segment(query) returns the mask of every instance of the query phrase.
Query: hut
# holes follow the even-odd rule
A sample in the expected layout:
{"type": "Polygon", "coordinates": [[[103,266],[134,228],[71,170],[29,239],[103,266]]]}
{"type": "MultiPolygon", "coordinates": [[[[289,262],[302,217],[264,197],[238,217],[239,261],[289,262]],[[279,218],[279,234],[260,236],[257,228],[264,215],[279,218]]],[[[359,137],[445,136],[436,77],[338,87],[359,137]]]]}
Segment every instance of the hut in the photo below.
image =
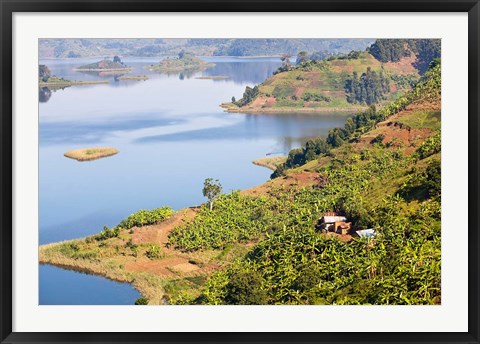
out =
{"type": "Polygon", "coordinates": [[[338,234],[344,235],[349,234],[351,227],[351,223],[347,222],[347,218],[344,216],[340,216],[335,213],[325,213],[323,217],[319,220],[319,228],[326,232],[334,232],[338,234]]]}

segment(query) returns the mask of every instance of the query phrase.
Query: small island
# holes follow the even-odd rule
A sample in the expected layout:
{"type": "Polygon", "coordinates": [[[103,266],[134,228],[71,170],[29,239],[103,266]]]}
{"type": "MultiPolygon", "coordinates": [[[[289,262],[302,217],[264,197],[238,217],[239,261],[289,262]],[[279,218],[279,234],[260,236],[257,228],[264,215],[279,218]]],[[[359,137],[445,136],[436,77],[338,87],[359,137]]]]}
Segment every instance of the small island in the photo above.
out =
{"type": "Polygon", "coordinates": [[[197,71],[209,68],[216,65],[212,63],[208,63],[193,55],[182,51],[176,58],[168,58],[159,62],[158,64],[151,65],[145,68],[149,69],[147,70],[163,73],[177,72],[192,71],[197,71]]]}
{"type": "Polygon", "coordinates": [[[79,161],[89,161],[98,159],[114,155],[118,153],[117,149],[110,147],[94,147],[92,148],[87,148],[72,150],[65,153],[64,152],[64,156],[79,161]]]}
{"type": "Polygon", "coordinates": [[[124,64],[118,56],[114,56],[113,60],[109,60],[105,59],[98,62],[85,65],[79,67],[74,69],[75,71],[98,72],[114,72],[129,73],[132,69],[124,64]]]}

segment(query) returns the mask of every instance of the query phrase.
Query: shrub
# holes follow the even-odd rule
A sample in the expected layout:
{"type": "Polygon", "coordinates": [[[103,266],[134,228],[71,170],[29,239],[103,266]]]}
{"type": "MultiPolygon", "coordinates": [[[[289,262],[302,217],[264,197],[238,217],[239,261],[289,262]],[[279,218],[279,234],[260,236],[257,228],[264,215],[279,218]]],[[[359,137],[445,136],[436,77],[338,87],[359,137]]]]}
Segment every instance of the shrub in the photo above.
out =
{"type": "Polygon", "coordinates": [[[145,254],[148,258],[153,260],[155,259],[159,259],[163,257],[163,255],[159,246],[155,244],[150,244],[145,254]]]}
{"type": "Polygon", "coordinates": [[[120,222],[119,226],[125,229],[129,229],[136,226],[138,227],[142,226],[149,225],[161,222],[175,213],[170,207],[163,207],[155,209],[149,211],[147,210],[140,210],[137,212],[132,214],[125,219],[120,222]]]}
{"type": "Polygon", "coordinates": [[[148,305],[149,300],[148,299],[144,297],[141,297],[137,299],[134,304],[137,305],[148,305]]]}

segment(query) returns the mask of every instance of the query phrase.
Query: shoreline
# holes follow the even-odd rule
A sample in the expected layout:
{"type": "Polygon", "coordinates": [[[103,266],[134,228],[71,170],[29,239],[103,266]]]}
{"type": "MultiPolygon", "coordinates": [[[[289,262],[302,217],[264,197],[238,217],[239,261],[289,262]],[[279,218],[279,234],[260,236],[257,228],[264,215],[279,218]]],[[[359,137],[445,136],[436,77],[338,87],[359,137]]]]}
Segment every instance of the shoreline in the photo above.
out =
{"type": "Polygon", "coordinates": [[[128,72],[132,71],[133,68],[121,68],[107,69],[97,68],[89,69],[73,68],[73,71],[88,72],[128,72]]]}
{"type": "Polygon", "coordinates": [[[256,159],[252,161],[253,164],[262,167],[275,171],[278,166],[283,163],[287,160],[287,156],[274,156],[270,157],[266,156],[268,157],[260,158],[256,159]]]}
{"type": "Polygon", "coordinates": [[[104,84],[109,84],[110,82],[106,80],[101,80],[97,81],[78,81],[58,82],[39,82],[39,87],[50,87],[48,86],[57,87],[68,86],[83,85],[104,84]]]}
{"type": "Polygon", "coordinates": [[[365,111],[368,107],[335,108],[320,107],[316,108],[262,108],[244,108],[234,107],[227,105],[224,103],[218,106],[224,109],[224,112],[232,113],[253,114],[278,113],[330,113],[351,112],[365,111]]]}
{"type": "MultiPolygon", "coordinates": [[[[133,227],[135,235],[125,231],[118,237],[109,239],[101,242],[107,245],[99,250],[99,242],[93,241],[93,245],[86,247],[96,234],[80,238],[39,245],[38,254],[40,264],[50,265],[60,268],[94,275],[118,282],[128,283],[134,287],[141,295],[149,300],[149,305],[161,305],[167,302],[169,294],[166,288],[174,281],[183,280],[197,276],[209,276],[216,271],[224,269],[233,262],[232,257],[218,261],[214,257],[219,256],[219,251],[214,249],[206,249],[199,252],[184,252],[176,248],[166,245],[170,231],[195,219],[199,207],[189,207],[180,209],[160,223],[138,227],[133,227]],[[157,237],[156,245],[160,245],[163,256],[157,260],[151,260],[142,253],[150,243],[137,241],[136,235],[143,235],[157,231],[159,236],[165,235],[163,241],[157,237]],[[77,251],[81,254],[87,254],[93,250],[97,250],[98,255],[94,258],[85,258],[70,256],[59,251],[70,246],[83,247],[77,251]],[[139,248],[138,256],[133,257],[123,243],[132,238],[139,248]],[[157,264],[163,268],[163,272],[156,272],[152,267],[157,264]],[[121,253],[111,253],[118,243],[121,253]],[[190,265],[191,269],[181,270],[185,265],[190,265]]],[[[267,194],[270,188],[280,185],[289,185],[296,178],[294,173],[293,176],[273,180],[269,179],[258,185],[240,191],[242,195],[258,196],[267,194]]],[[[240,251],[248,247],[249,243],[236,243],[234,251],[240,251]]]]}

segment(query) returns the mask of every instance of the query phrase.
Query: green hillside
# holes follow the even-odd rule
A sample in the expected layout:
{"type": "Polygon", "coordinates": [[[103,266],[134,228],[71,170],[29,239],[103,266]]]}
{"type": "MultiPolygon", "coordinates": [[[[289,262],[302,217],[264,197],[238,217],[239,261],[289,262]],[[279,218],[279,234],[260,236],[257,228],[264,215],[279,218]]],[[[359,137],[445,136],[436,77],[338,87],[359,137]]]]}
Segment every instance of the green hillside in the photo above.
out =
{"type": "Polygon", "coordinates": [[[354,109],[359,109],[373,103],[384,103],[394,99],[404,92],[409,90],[411,86],[419,77],[418,71],[412,66],[415,56],[405,57],[397,62],[382,63],[367,52],[354,52],[350,54],[324,60],[306,60],[293,67],[286,60],[277,73],[260,84],[252,88],[248,87],[240,100],[222,105],[230,112],[247,112],[290,111],[320,111],[354,109]],[[347,89],[357,80],[356,84],[347,89]],[[363,85],[363,90],[359,87],[363,85]]]}
{"type": "MultiPolygon", "coordinates": [[[[193,223],[176,229],[170,237],[172,242],[186,250],[200,250],[210,248],[227,248],[239,242],[255,242],[248,253],[208,279],[202,293],[196,297],[184,295],[173,301],[179,303],[223,304],[440,304],[441,231],[440,158],[440,65],[436,64],[425,76],[412,92],[378,111],[373,107],[366,112],[358,114],[346,128],[343,143],[334,145],[320,139],[310,141],[301,151],[310,157],[310,162],[305,160],[282,172],[283,177],[274,179],[266,196],[255,201],[235,194],[224,196],[214,212],[201,212],[193,223]],[[325,212],[335,212],[345,215],[352,224],[353,230],[374,229],[377,235],[370,238],[357,238],[334,234],[327,235],[318,229],[319,220],[325,212]],[[314,183],[300,187],[304,175],[317,175],[314,183]],[[322,153],[314,150],[319,147],[323,147],[322,153]]],[[[288,156],[291,164],[296,152],[288,156]]]]}

